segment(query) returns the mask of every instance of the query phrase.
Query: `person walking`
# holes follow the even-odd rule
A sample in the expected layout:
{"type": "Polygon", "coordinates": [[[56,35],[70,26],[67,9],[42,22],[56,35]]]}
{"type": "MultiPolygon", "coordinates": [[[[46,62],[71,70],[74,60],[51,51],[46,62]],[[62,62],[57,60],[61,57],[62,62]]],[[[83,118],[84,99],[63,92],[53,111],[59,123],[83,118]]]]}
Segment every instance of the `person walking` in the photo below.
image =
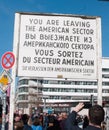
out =
{"type": "Polygon", "coordinates": [[[62,117],[62,121],[61,119],[60,124],[61,130],[67,130],[65,128],[65,124],[67,117],[68,116],[66,112],[63,112],[61,113],[62,117]]]}
{"type": "Polygon", "coordinates": [[[24,125],[24,126],[23,130],[32,130],[31,126],[28,124],[29,118],[30,118],[28,114],[23,114],[22,117],[22,121],[24,125]]]}
{"type": "MultiPolygon", "coordinates": [[[[96,105],[92,106],[89,110],[88,115],[89,121],[89,125],[82,130],[101,130],[102,130],[101,125],[101,124],[104,120],[104,117],[105,113],[103,107],[99,105],[96,105]]],[[[73,110],[68,116],[68,118],[67,118],[65,127],[67,127],[64,129],[69,130],[81,130],[83,129],[81,128],[77,125],[78,124],[74,122],[76,122],[76,117],[78,112],[84,107],[84,103],[79,103],[76,107],[75,106],[73,110]]]]}
{"type": "Polygon", "coordinates": [[[43,126],[42,128],[41,123],[38,117],[34,117],[33,122],[32,126],[31,124],[32,130],[43,130],[43,126]]]}

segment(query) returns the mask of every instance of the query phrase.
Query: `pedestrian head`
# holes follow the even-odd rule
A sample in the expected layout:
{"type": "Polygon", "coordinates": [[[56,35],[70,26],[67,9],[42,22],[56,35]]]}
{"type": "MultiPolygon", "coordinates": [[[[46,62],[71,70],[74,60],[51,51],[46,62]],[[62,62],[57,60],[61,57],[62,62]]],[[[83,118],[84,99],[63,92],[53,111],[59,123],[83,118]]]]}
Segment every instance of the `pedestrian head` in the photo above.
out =
{"type": "Polygon", "coordinates": [[[27,114],[23,114],[22,116],[22,120],[24,124],[27,124],[29,119],[29,115],[27,114]]]}
{"type": "Polygon", "coordinates": [[[90,123],[94,124],[92,125],[97,125],[101,126],[101,122],[104,121],[104,117],[105,113],[103,107],[99,105],[96,105],[92,106],[89,110],[89,119],[90,123]]]}
{"type": "Polygon", "coordinates": [[[16,121],[18,122],[14,122],[14,129],[17,130],[23,130],[24,126],[22,121],[16,121]]]}
{"type": "Polygon", "coordinates": [[[35,117],[33,121],[33,125],[38,126],[36,125],[40,125],[40,121],[38,117],[35,117]]]}
{"type": "Polygon", "coordinates": [[[67,114],[66,112],[62,112],[61,115],[62,115],[62,119],[66,119],[68,115],[67,114]]]}

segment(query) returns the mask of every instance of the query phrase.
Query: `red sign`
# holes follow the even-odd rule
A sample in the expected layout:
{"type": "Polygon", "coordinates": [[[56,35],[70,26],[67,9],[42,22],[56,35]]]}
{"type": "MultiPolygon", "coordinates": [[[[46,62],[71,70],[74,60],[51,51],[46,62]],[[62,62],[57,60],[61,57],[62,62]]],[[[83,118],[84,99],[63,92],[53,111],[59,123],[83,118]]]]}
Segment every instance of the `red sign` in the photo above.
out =
{"type": "Polygon", "coordinates": [[[13,53],[11,52],[6,52],[2,57],[1,61],[2,67],[5,69],[9,69],[13,67],[11,66],[13,66],[15,61],[15,57],[13,53]]]}

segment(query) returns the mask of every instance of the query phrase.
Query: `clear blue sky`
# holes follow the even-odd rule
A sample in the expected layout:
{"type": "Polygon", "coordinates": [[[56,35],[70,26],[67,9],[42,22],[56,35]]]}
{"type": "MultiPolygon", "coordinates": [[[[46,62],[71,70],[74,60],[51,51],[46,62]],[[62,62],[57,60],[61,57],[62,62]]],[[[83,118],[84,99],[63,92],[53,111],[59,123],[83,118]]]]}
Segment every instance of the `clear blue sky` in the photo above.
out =
{"type": "MultiPolygon", "coordinates": [[[[14,21],[14,17],[16,12],[31,12],[42,13],[40,12],[47,13],[55,13],[68,14],[83,15],[96,16],[100,16],[102,20],[102,56],[105,57],[109,57],[109,2],[104,2],[96,0],[9,0],[0,0],[0,60],[4,53],[8,51],[12,51],[13,47],[13,39],[14,21]]],[[[0,63],[0,72],[3,70],[0,63]]]]}

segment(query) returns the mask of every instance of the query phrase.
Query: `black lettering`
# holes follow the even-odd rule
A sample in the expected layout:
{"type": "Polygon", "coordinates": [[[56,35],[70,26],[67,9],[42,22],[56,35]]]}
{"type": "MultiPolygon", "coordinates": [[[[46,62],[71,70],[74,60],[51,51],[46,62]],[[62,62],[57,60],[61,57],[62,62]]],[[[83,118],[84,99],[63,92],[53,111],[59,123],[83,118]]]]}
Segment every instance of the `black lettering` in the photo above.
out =
{"type": "Polygon", "coordinates": [[[31,57],[23,57],[23,63],[30,63],[31,61],[31,57]]]}

